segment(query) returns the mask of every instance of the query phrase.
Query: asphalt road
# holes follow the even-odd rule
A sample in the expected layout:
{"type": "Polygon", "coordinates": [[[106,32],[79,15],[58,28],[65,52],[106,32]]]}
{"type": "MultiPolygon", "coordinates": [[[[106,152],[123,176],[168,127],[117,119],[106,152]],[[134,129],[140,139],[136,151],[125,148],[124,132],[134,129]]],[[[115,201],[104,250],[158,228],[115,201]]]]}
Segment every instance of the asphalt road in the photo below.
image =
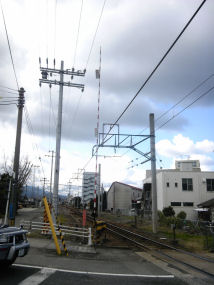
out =
{"type": "MultiPolygon", "coordinates": [[[[98,248],[82,252],[80,244],[69,247],[69,256],[62,255],[58,256],[52,239],[29,239],[31,246],[29,253],[23,258],[17,258],[16,262],[7,270],[0,272],[0,285],[13,285],[17,284],[24,285],[33,285],[40,284],[45,285],[58,284],[94,284],[98,285],[113,284],[128,285],[143,284],[182,285],[186,284],[197,285],[209,285],[214,284],[213,280],[202,278],[175,266],[156,259],[150,255],[143,252],[135,252],[129,249],[107,248],[98,248]]],[[[20,211],[17,219],[17,223],[24,219],[31,220],[38,220],[41,215],[41,210],[37,209],[25,209],[20,211]]]]}
{"type": "Polygon", "coordinates": [[[65,285],[70,284],[76,284],[80,285],[85,284],[98,284],[96,285],[103,284],[101,285],[110,284],[122,284],[126,285],[131,284],[135,285],[140,284],[153,285],[157,284],[176,285],[181,285],[188,284],[171,275],[162,276],[152,275],[141,275],[131,274],[133,275],[125,274],[104,274],[92,272],[76,272],[68,270],[57,269],[32,266],[20,265],[14,265],[7,270],[1,273],[0,282],[1,285],[9,285],[14,284],[24,285],[35,284],[50,285],[61,284],[65,285]]]}

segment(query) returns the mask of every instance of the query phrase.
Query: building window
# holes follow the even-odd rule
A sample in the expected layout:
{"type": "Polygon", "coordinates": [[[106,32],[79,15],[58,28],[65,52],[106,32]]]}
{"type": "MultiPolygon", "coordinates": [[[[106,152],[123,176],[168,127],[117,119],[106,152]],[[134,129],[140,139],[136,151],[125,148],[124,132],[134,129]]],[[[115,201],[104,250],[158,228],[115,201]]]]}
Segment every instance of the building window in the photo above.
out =
{"type": "Polygon", "coordinates": [[[183,178],[182,181],[182,190],[185,191],[193,191],[193,187],[192,178],[183,178]]]}
{"type": "Polygon", "coordinates": [[[193,206],[195,204],[192,202],[183,202],[183,206],[193,206]]]}
{"type": "Polygon", "coordinates": [[[175,187],[178,187],[178,183],[176,181],[175,183],[175,187]]]}
{"type": "Polygon", "coordinates": [[[169,187],[169,182],[168,183],[167,181],[166,186],[169,187]]]}
{"type": "Polygon", "coordinates": [[[171,202],[171,206],[181,206],[181,202],[171,202]]]}
{"type": "Polygon", "coordinates": [[[207,191],[214,191],[214,179],[206,179],[207,189],[207,191]]]}

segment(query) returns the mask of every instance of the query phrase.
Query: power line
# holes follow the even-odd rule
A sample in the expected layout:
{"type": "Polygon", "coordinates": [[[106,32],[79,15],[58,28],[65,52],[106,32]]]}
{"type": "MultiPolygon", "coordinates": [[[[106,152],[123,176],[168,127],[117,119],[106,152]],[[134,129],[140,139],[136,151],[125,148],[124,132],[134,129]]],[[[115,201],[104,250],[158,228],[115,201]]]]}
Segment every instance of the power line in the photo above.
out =
{"type": "Polygon", "coordinates": [[[14,73],[17,86],[18,91],[19,90],[19,86],[17,77],[15,69],[15,67],[12,54],[10,43],[8,34],[7,29],[5,18],[3,10],[2,2],[0,0],[2,14],[3,18],[4,26],[6,34],[8,46],[10,54],[12,64],[14,73]]]}
{"type": "Polygon", "coordinates": [[[164,126],[169,122],[179,115],[184,111],[194,104],[196,102],[202,98],[203,97],[209,94],[214,88],[214,86],[212,87],[202,94],[197,98],[193,101],[180,111],[177,114],[173,115],[173,117],[168,120],[156,129],[158,130],[164,126]]]}
{"type": "Polygon", "coordinates": [[[188,97],[191,95],[199,88],[203,85],[210,79],[214,76],[214,74],[212,74],[209,76],[195,87],[195,88],[186,95],[175,104],[166,111],[155,120],[157,121],[167,114],[168,113],[175,107],[183,101],[188,97]]]}
{"type": "Polygon", "coordinates": [[[106,0],[104,0],[100,15],[97,25],[94,36],[92,42],[91,46],[87,60],[86,65],[86,69],[87,69],[89,61],[93,47],[97,33],[100,23],[103,13],[106,2],[106,0]]]}
{"type": "Polygon", "coordinates": [[[18,92],[18,90],[4,86],[0,85],[1,88],[9,89],[10,90],[18,92]]]}
{"type": "Polygon", "coordinates": [[[82,14],[83,4],[83,0],[82,0],[81,4],[80,13],[78,26],[77,33],[76,43],[75,48],[74,55],[73,66],[75,65],[76,57],[77,48],[78,44],[79,36],[80,27],[82,14]]]}
{"type": "MultiPolygon", "coordinates": [[[[25,104],[24,112],[27,125],[28,130],[30,134],[33,138],[35,137],[33,128],[30,118],[29,113],[27,109],[27,107],[25,104]]],[[[44,176],[45,178],[45,175],[43,166],[40,155],[38,158],[40,162],[42,170],[44,176]]],[[[35,139],[32,145],[36,149],[38,154],[39,154],[39,150],[37,145],[35,141],[35,139]]]]}
{"type": "Polygon", "coordinates": [[[110,128],[108,134],[112,129],[118,122],[130,106],[139,94],[149,81],[159,67],[178,41],[192,21],[202,7],[206,1],[207,0],[203,0],[203,1],[199,6],[193,15],[187,23],[174,41],[161,59],[150,74],[144,82],[140,88],[129,103],[121,114],[115,122],[110,128]]]}

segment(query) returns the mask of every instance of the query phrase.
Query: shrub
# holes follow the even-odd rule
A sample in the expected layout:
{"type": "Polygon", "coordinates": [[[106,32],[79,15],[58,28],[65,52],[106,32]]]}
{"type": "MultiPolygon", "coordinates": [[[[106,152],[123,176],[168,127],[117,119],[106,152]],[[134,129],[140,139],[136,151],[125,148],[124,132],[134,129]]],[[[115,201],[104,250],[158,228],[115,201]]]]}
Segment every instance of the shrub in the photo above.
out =
{"type": "Polygon", "coordinates": [[[175,215],[175,213],[174,209],[170,206],[168,207],[166,207],[163,209],[163,213],[165,217],[171,217],[175,215]]]}
{"type": "Polygon", "coordinates": [[[177,214],[177,218],[182,219],[182,220],[186,219],[186,212],[182,211],[177,214]]]}

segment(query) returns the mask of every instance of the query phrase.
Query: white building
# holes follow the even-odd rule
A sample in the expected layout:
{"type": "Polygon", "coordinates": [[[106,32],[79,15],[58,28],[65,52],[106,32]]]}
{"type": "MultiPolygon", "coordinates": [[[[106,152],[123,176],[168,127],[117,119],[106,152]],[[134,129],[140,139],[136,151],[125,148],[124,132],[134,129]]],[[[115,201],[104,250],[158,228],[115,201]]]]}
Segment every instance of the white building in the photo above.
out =
{"type": "MultiPolygon", "coordinates": [[[[158,210],[162,211],[164,207],[172,206],[176,214],[181,211],[185,211],[187,215],[187,219],[197,219],[197,205],[204,202],[214,198],[214,171],[201,171],[200,166],[200,162],[197,160],[182,160],[175,162],[175,169],[165,169],[157,170],[156,178],[157,180],[157,204],[158,210]]],[[[151,187],[151,171],[146,170],[146,178],[143,182],[145,188],[151,187]]]]}
{"type": "MultiPolygon", "coordinates": [[[[88,204],[92,198],[93,199],[94,199],[95,181],[95,172],[85,172],[83,173],[82,190],[82,201],[83,205],[88,204]]],[[[97,175],[96,181],[97,187],[97,193],[100,185],[100,177],[98,172],[97,175]]]]}
{"type": "Polygon", "coordinates": [[[133,186],[118,182],[114,182],[111,186],[107,193],[107,209],[113,212],[113,213],[117,213],[118,211],[122,214],[128,215],[129,214],[131,209],[134,208],[134,203],[136,203],[136,201],[142,197],[142,189],[133,186]]]}

